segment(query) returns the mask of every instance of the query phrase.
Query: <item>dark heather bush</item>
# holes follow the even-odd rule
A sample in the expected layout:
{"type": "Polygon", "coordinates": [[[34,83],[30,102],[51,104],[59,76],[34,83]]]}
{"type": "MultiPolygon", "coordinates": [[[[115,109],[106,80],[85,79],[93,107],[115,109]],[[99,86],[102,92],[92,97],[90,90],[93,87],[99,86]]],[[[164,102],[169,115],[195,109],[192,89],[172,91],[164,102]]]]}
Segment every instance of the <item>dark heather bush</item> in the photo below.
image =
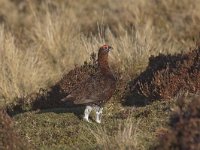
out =
{"type": "Polygon", "coordinates": [[[175,110],[173,114],[171,116],[170,129],[160,140],[160,144],[155,148],[158,150],[167,150],[171,149],[182,150],[199,150],[200,148],[200,96],[190,98],[186,97],[188,98],[182,96],[177,100],[178,106],[175,110]]]}
{"type": "Polygon", "coordinates": [[[0,110],[0,149],[5,150],[24,150],[28,148],[22,143],[22,141],[20,139],[19,135],[16,134],[14,130],[12,126],[13,126],[13,124],[12,120],[4,110],[0,110]]]}
{"type": "Polygon", "coordinates": [[[159,99],[168,100],[174,97],[180,91],[188,91],[192,93],[195,93],[200,90],[200,47],[197,48],[184,54],[169,55],[165,55],[161,54],[160,55],[155,57],[153,56],[149,58],[149,63],[147,69],[137,78],[133,80],[130,84],[130,90],[132,94],[135,93],[139,95],[147,98],[151,100],[157,100],[159,99]]]}

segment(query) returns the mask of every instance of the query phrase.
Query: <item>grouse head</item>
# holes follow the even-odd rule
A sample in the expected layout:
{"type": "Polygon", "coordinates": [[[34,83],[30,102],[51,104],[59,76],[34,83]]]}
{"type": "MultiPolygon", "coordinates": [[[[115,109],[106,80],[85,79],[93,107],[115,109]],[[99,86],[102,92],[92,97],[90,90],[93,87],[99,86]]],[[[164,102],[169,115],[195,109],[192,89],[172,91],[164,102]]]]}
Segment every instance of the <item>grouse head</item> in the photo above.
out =
{"type": "Polygon", "coordinates": [[[99,50],[99,54],[106,55],[107,55],[110,50],[113,49],[111,46],[107,45],[102,45],[104,46],[101,46],[99,50]]]}
{"type": "Polygon", "coordinates": [[[108,55],[109,51],[113,48],[112,47],[108,45],[104,45],[99,48],[98,57],[98,64],[101,71],[104,75],[107,75],[112,76],[112,74],[109,67],[108,62],[108,55]]]}
{"type": "Polygon", "coordinates": [[[108,58],[108,54],[109,52],[112,48],[112,47],[108,45],[104,45],[99,48],[98,57],[98,62],[105,62],[103,61],[107,62],[108,58]]]}

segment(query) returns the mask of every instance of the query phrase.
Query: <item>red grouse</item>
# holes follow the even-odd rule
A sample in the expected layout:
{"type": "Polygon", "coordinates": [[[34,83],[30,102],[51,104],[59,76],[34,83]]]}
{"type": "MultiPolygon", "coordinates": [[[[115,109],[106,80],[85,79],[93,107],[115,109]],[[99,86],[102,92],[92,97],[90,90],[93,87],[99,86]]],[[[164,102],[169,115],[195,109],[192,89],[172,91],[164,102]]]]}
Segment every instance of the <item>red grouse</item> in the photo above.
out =
{"type": "Polygon", "coordinates": [[[101,123],[101,118],[104,104],[110,99],[114,92],[116,88],[116,80],[112,73],[108,64],[108,54],[112,47],[108,45],[104,45],[99,49],[98,54],[98,58],[97,63],[98,61],[98,66],[97,71],[93,74],[87,79],[79,84],[78,86],[73,89],[65,99],[65,100],[69,99],[73,100],[74,105],[75,104],[81,104],[86,106],[84,113],[84,120],[90,122],[89,119],[90,112],[94,109],[96,112],[96,121],[97,123],[101,123]]]}

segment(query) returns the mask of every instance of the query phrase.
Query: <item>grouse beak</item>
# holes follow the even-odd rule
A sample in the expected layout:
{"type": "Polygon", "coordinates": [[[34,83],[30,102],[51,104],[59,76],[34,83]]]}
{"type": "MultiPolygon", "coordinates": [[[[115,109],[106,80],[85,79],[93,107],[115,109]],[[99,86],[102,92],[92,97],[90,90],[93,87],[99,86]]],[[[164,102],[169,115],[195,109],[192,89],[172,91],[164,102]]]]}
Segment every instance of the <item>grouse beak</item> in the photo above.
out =
{"type": "Polygon", "coordinates": [[[108,49],[109,51],[113,49],[113,47],[109,46],[108,49]]]}

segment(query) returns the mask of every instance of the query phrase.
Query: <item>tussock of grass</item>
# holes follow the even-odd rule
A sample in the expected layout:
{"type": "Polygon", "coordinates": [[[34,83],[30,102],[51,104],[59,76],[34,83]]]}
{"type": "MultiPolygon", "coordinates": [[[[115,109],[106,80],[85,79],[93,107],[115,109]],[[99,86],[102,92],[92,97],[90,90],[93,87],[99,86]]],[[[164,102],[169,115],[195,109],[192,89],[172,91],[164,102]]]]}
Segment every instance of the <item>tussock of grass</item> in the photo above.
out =
{"type": "Polygon", "coordinates": [[[90,129],[89,130],[94,137],[97,143],[97,147],[107,150],[112,149],[121,149],[119,150],[128,149],[136,149],[136,147],[138,147],[139,136],[143,135],[142,134],[140,130],[138,129],[139,121],[137,122],[134,120],[130,118],[126,120],[123,120],[123,122],[119,121],[115,124],[118,124],[114,126],[118,126],[117,130],[115,132],[111,133],[109,128],[107,128],[99,126],[99,127],[97,126],[93,129],[88,128],[90,129]]]}
{"type": "Polygon", "coordinates": [[[36,51],[31,51],[31,48],[29,51],[25,51],[25,52],[17,48],[15,44],[15,40],[12,34],[4,30],[3,26],[1,26],[0,29],[0,39],[1,43],[0,48],[1,55],[0,56],[0,64],[1,68],[0,81],[1,81],[0,88],[0,101],[1,105],[3,105],[8,102],[12,102],[16,97],[21,97],[30,91],[34,91],[44,85],[43,80],[44,82],[44,78],[47,78],[47,74],[49,74],[48,70],[44,73],[45,66],[44,62],[39,61],[36,51]],[[41,74],[40,78],[38,78],[38,74],[41,74]]]}

